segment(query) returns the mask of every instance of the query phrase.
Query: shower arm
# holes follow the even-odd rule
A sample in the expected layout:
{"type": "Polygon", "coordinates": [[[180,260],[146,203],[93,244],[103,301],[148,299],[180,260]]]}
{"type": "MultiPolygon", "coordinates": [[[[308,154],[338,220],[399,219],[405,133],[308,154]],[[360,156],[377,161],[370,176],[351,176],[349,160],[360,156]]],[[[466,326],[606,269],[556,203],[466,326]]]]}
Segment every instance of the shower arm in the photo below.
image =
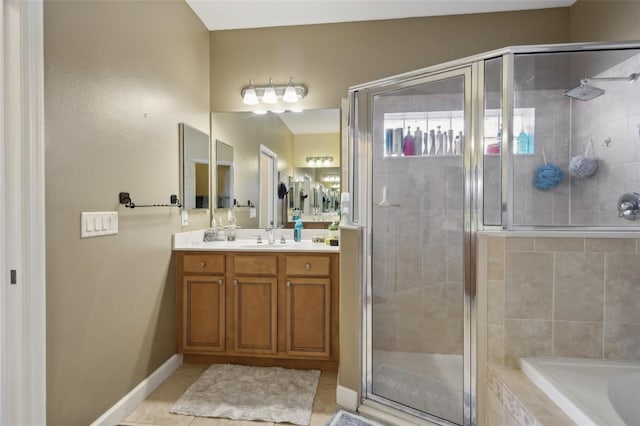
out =
{"type": "Polygon", "coordinates": [[[634,83],[640,77],[640,73],[633,73],[628,76],[624,77],[590,77],[584,78],[580,81],[585,84],[591,81],[626,81],[630,83],[630,84],[634,83]]]}

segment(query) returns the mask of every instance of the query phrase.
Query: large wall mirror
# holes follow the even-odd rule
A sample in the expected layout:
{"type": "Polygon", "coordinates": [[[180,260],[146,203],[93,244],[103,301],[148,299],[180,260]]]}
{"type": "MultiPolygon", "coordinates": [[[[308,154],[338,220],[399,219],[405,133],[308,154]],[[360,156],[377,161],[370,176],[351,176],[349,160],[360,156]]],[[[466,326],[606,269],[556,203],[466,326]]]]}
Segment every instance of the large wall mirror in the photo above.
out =
{"type": "MultiPolygon", "coordinates": [[[[292,216],[297,213],[308,226],[326,227],[337,215],[340,190],[340,109],[321,109],[304,111],[299,113],[288,112],[280,114],[268,113],[264,115],[257,115],[251,112],[212,113],[212,134],[216,141],[216,158],[218,141],[224,141],[232,153],[233,170],[231,178],[233,199],[231,201],[237,225],[247,228],[260,228],[268,225],[271,219],[277,227],[292,226],[292,216]],[[265,149],[278,159],[276,169],[265,174],[264,155],[265,149]],[[272,209],[273,214],[268,214],[263,209],[272,209]],[[265,200],[265,194],[269,194],[269,200],[265,200]]],[[[214,214],[222,218],[226,217],[229,206],[225,203],[220,208],[216,202],[214,214]]],[[[216,167],[216,184],[213,188],[219,193],[220,175],[216,167]]]]}
{"type": "Polygon", "coordinates": [[[181,192],[180,196],[185,210],[204,209],[210,209],[210,187],[211,173],[209,165],[210,163],[210,142],[209,135],[184,123],[179,123],[180,179],[180,188],[181,192]]]}

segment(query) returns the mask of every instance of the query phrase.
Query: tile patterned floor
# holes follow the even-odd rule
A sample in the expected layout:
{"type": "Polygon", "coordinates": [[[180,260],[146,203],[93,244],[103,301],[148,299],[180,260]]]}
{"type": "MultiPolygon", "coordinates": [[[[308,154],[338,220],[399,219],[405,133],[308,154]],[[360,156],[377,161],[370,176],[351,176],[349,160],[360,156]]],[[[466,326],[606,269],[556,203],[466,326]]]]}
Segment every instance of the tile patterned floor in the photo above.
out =
{"type": "MultiPolygon", "coordinates": [[[[172,414],[168,411],[186,390],[209,366],[197,364],[183,364],[164,382],[151,394],[122,422],[120,426],[246,426],[253,425],[272,426],[273,423],[246,421],[237,421],[226,419],[193,417],[172,414]]],[[[330,372],[322,372],[314,402],[310,426],[323,426],[337,409],[336,398],[337,374],[330,372]]]]}

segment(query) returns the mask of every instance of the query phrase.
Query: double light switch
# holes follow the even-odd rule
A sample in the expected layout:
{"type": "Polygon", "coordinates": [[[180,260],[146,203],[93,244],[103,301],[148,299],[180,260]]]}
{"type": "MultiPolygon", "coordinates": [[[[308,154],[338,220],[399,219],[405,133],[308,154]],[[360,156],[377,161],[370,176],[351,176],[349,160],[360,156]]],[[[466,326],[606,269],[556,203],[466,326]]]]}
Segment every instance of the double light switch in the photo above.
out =
{"type": "Polygon", "coordinates": [[[81,212],[81,238],[88,238],[106,235],[118,234],[118,212],[81,212]]]}

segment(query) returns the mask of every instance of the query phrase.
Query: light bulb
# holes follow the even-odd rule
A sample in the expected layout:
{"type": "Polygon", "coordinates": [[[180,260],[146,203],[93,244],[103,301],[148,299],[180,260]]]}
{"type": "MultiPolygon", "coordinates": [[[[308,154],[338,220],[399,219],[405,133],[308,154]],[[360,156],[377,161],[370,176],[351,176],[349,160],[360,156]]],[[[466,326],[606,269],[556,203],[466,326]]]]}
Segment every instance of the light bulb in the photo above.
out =
{"type": "Polygon", "coordinates": [[[249,105],[254,105],[258,104],[258,100],[256,92],[253,86],[253,82],[251,79],[250,82],[249,86],[245,89],[243,99],[243,103],[249,105]]]}
{"type": "Polygon", "coordinates": [[[289,103],[296,103],[298,100],[298,96],[295,88],[293,84],[292,78],[290,78],[290,81],[288,85],[285,90],[283,97],[283,101],[289,103]]]}
{"type": "Polygon", "coordinates": [[[254,110],[253,113],[257,115],[263,115],[267,113],[267,111],[265,110],[254,110]]]}
{"type": "Polygon", "coordinates": [[[302,112],[303,110],[303,108],[297,105],[295,106],[291,106],[293,107],[289,108],[289,111],[296,113],[302,112]]]}
{"type": "Polygon", "coordinates": [[[265,90],[262,99],[263,102],[267,104],[273,104],[277,102],[277,96],[274,88],[272,84],[272,80],[270,77],[269,81],[269,85],[265,90]]]}

